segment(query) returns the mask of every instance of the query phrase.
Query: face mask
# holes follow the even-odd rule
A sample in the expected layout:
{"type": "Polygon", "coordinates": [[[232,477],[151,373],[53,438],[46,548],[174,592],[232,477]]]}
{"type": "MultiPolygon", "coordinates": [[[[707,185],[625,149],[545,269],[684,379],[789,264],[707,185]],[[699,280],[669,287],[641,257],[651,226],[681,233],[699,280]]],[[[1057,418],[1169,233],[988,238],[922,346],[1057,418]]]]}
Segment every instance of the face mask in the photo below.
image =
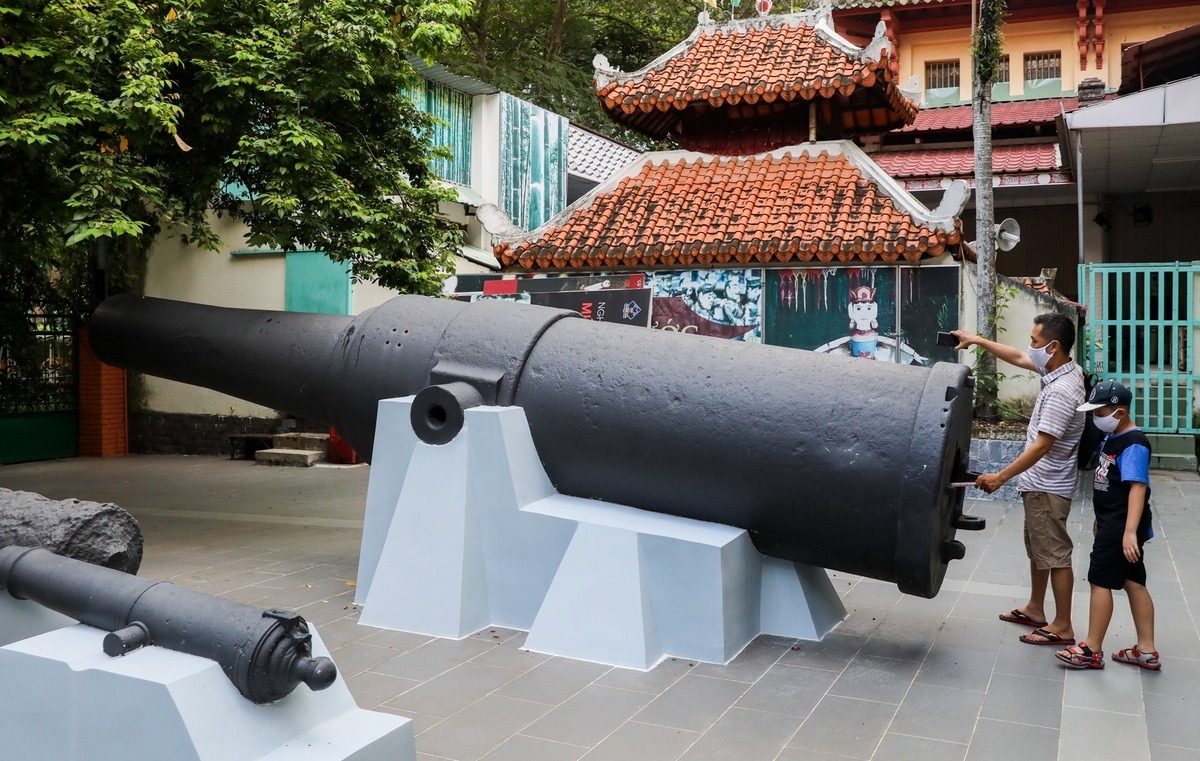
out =
{"type": "Polygon", "coordinates": [[[1104,417],[1093,415],[1093,422],[1100,431],[1107,433],[1113,433],[1120,424],[1120,420],[1114,412],[1104,417]]]}
{"type": "Polygon", "coordinates": [[[1046,348],[1037,348],[1030,346],[1026,352],[1039,373],[1044,373],[1047,365],[1052,355],[1046,348]]]}

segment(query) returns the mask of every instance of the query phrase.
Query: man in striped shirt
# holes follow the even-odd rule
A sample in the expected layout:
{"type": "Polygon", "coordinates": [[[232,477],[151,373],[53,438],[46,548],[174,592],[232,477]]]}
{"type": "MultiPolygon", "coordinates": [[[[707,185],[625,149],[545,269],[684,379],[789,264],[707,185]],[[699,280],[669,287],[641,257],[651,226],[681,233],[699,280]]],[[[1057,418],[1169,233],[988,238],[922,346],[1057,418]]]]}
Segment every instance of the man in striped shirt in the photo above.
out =
{"type": "Polygon", "coordinates": [[[1019,637],[1023,643],[1061,646],[1075,643],[1071,615],[1071,598],[1074,581],[1072,562],[1073,545],[1066,524],[1077,481],[1076,454],[1086,415],[1077,409],[1086,399],[1082,371],[1070,356],[1075,340],[1075,326],[1069,317],[1058,313],[1046,313],[1035,317],[1027,352],[962,331],[954,331],[960,350],[976,344],[1004,362],[1041,375],[1041,388],[1028,425],[1025,449],[1017,459],[997,473],[982,474],[976,481],[976,487],[990,494],[1014,477],[1023,500],[1025,517],[1024,537],[1031,570],[1031,593],[1027,604],[999,616],[1004,621],[1034,627],[1034,631],[1019,637]],[[1045,617],[1045,597],[1048,584],[1054,597],[1055,615],[1051,622],[1045,617]]]}

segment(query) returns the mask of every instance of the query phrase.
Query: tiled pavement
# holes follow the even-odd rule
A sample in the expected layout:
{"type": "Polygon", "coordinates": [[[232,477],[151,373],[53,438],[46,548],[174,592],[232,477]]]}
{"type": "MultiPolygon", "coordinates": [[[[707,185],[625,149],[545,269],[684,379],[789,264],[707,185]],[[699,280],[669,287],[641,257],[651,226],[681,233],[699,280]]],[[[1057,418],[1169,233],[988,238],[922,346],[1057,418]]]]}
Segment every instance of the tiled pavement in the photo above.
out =
{"type": "MultiPolygon", "coordinates": [[[[1104,671],[1069,672],[1058,666],[1051,650],[1018,643],[1021,628],[998,621],[996,615],[1022,602],[1026,574],[1018,503],[970,501],[967,512],[987,518],[987,530],[963,536],[968,558],[951,564],[947,583],[933,601],[901,595],[893,585],[832,573],[850,616],[819,644],[762,636],[727,666],[668,661],[645,673],[525,652],[522,632],[490,628],[457,642],[360,626],[353,596],[368,467],[269,468],[217,458],[141,456],[0,466],[0,487],[119,503],[138,518],[148,539],[142,574],[250,603],[297,609],[316,625],[361,707],[408,716],[415,721],[419,758],[500,761],[708,760],[907,759],[1113,759],[1200,760],[1200,632],[1200,478],[1194,473],[1152,473],[1157,536],[1147,549],[1150,585],[1157,607],[1157,641],[1165,667],[1157,674],[1110,662],[1104,671]]],[[[1121,594],[1107,643],[1109,651],[1133,642],[1133,628],[1121,594]]],[[[1086,630],[1086,552],[1077,552],[1076,632],[1086,630]]],[[[1076,508],[1073,525],[1079,545],[1090,547],[1090,512],[1076,508]]]]}

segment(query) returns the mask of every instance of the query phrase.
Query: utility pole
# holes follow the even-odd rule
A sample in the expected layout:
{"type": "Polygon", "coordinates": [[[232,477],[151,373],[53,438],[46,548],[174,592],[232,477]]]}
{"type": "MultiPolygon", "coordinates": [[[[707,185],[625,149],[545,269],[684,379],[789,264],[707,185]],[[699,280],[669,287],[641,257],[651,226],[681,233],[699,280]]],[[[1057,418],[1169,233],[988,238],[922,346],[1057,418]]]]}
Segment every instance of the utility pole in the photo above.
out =
{"type": "MultiPolygon", "coordinates": [[[[989,340],[997,340],[997,312],[996,299],[997,281],[995,264],[996,242],[994,218],[992,171],[991,90],[1002,55],[1002,39],[1000,31],[1006,11],[1005,0],[979,0],[978,24],[972,26],[973,110],[973,132],[975,171],[976,224],[977,334],[989,340]]],[[[985,351],[977,350],[975,398],[976,415],[989,420],[996,417],[998,382],[995,357],[985,351]]],[[[972,2],[972,17],[976,16],[972,2]]]]}

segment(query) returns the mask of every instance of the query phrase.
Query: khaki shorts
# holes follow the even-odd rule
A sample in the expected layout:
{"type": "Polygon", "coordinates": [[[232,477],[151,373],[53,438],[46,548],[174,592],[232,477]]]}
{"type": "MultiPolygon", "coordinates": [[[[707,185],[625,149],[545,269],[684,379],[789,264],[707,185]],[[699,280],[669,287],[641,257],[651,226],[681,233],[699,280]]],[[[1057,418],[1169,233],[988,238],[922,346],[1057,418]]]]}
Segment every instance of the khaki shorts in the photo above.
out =
{"type": "Polygon", "coordinates": [[[1025,514],[1024,538],[1027,555],[1038,570],[1046,570],[1071,567],[1073,544],[1066,526],[1071,506],[1071,499],[1044,492],[1021,492],[1025,514]]]}

